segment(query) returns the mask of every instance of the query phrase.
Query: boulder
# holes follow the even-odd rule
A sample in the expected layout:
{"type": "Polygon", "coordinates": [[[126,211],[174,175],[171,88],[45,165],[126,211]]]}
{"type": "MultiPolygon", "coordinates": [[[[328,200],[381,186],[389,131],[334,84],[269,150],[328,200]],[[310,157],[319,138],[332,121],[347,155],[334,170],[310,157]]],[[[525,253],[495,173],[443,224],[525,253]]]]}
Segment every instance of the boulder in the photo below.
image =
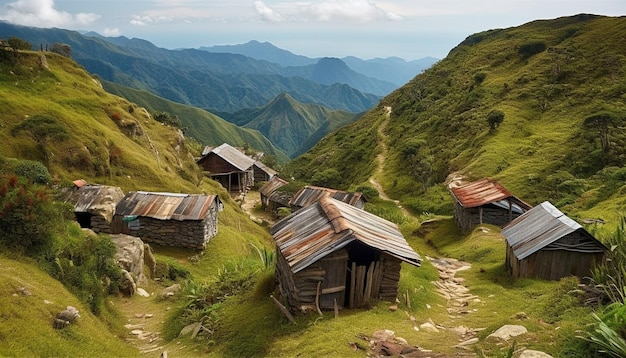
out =
{"type": "Polygon", "coordinates": [[[65,310],[62,311],[57,314],[55,319],[53,322],[53,327],[56,329],[60,329],[64,328],[69,325],[73,322],[78,318],[80,318],[79,312],[75,307],[71,306],[67,306],[65,310]]]}
{"type": "Polygon", "coordinates": [[[144,262],[145,266],[149,269],[149,272],[150,278],[154,278],[156,275],[156,266],[157,264],[156,259],[152,251],[150,246],[146,243],[144,243],[144,262]]]}
{"type": "Polygon", "coordinates": [[[504,325],[493,333],[487,337],[493,337],[501,339],[507,341],[511,338],[527,333],[527,329],[523,326],[519,325],[504,325]]]}
{"type": "Polygon", "coordinates": [[[135,284],[147,282],[143,271],[144,261],[144,244],[140,238],[123,234],[116,234],[111,236],[111,240],[116,245],[116,253],[115,257],[120,267],[128,272],[132,275],[135,284]]]}
{"type": "Polygon", "coordinates": [[[136,293],[137,289],[136,283],[135,282],[132,276],[129,272],[124,269],[122,269],[122,276],[120,280],[119,287],[120,291],[124,294],[128,296],[132,296],[136,293]]]}
{"type": "Polygon", "coordinates": [[[552,358],[552,356],[546,353],[539,351],[525,349],[519,356],[519,358],[552,358]]]}

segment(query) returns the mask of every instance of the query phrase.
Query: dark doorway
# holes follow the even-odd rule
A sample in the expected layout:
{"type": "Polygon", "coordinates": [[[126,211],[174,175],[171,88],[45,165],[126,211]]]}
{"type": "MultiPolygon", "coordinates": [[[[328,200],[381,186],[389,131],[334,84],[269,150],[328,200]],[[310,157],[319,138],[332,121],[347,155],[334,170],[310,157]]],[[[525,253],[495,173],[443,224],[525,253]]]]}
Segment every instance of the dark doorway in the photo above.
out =
{"type": "Polygon", "coordinates": [[[369,306],[374,299],[378,298],[378,294],[380,289],[380,283],[382,279],[383,267],[380,257],[380,252],[359,242],[356,242],[348,247],[349,256],[348,263],[348,273],[346,282],[347,292],[345,305],[350,308],[355,308],[369,306]]]}
{"type": "Polygon", "coordinates": [[[87,213],[83,212],[75,212],[76,219],[79,224],[81,228],[91,228],[91,222],[92,214],[87,213]]]}

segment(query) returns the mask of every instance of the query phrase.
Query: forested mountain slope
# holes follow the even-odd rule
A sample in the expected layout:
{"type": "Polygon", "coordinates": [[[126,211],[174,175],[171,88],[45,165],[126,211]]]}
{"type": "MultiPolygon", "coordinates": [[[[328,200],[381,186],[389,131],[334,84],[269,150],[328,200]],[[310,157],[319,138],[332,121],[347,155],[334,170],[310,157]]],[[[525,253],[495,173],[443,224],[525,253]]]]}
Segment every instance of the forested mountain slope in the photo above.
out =
{"type": "Polygon", "coordinates": [[[456,174],[472,179],[488,176],[498,179],[510,190],[534,205],[546,199],[583,216],[612,217],[626,204],[619,194],[626,181],[623,166],[626,153],[625,123],[626,103],[626,47],[620,45],[626,32],[626,19],[582,14],[576,16],[530,22],[519,27],[491,30],[471,35],[449,53],[447,57],[382,100],[378,107],[367,113],[361,120],[326,137],[313,149],[295,160],[290,167],[296,177],[310,178],[323,172],[340,188],[367,181],[374,168],[373,161],[381,146],[376,129],[383,124],[388,153],[384,166],[385,175],[380,180],[387,192],[416,211],[451,212],[451,201],[443,184],[449,175],[456,174]],[[392,110],[389,122],[385,123],[385,106],[392,110]]]}

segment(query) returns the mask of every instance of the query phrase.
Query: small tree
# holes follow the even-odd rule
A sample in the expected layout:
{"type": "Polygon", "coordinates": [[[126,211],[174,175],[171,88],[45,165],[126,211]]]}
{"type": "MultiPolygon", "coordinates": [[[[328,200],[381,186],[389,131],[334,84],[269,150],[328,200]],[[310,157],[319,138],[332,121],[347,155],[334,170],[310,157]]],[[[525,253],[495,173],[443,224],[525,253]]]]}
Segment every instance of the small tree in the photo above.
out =
{"type": "Polygon", "coordinates": [[[14,136],[20,133],[24,132],[36,142],[37,147],[42,154],[45,163],[48,163],[48,158],[46,149],[48,143],[53,140],[59,140],[59,141],[67,139],[69,135],[65,128],[55,119],[51,117],[43,115],[35,115],[26,119],[11,129],[14,136]]]}
{"type": "Polygon", "coordinates": [[[54,43],[51,47],[51,52],[57,53],[63,56],[70,58],[71,56],[71,46],[67,44],[61,43],[54,43]]]}
{"type": "Polygon", "coordinates": [[[611,146],[610,139],[611,130],[621,124],[624,120],[624,116],[613,112],[603,111],[594,114],[586,118],[583,123],[584,128],[596,131],[600,139],[602,150],[605,153],[609,152],[611,146]]]}
{"type": "Polygon", "coordinates": [[[12,36],[7,39],[7,42],[10,47],[15,51],[20,50],[30,50],[32,49],[32,45],[28,42],[19,38],[12,36]]]}
{"type": "Polygon", "coordinates": [[[425,192],[430,181],[433,175],[433,167],[435,159],[427,145],[427,142],[423,139],[417,139],[415,138],[408,140],[401,152],[403,158],[406,162],[406,167],[410,173],[419,179],[423,190],[425,192]]]}
{"type": "Polygon", "coordinates": [[[491,131],[495,130],[499,125],[503,122],[505,115],[502,111],[496,110],[492,110],[487,116],[486,118],[491,131]]]}

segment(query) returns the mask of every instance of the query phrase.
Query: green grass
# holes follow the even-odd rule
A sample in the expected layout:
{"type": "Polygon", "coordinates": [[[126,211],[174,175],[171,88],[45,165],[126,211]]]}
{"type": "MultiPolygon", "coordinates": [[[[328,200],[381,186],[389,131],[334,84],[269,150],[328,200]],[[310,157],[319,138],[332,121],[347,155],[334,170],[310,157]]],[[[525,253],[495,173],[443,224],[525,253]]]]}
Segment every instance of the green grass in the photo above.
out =
{"type": "Polygon", "coordinates": [[[38,269],[35,263],[27,258],[9,258],[4,253],[0,257],[0,318],[3,322],[0,326],[0,355],[6,356],[135,356],[140,352],[122,339],[122,331],[119,327],[120,318],[111,307],[105,315],[114,326],[109,325],[106,321],[91,314],[88,306],[83,304],[63,287],[63,285],[38,269]],[[77,307],[81,317],[71,325],[61,330],[54,329],[51,325],[56,314],[65,309],[67,305],[77,307]],[[18,293],[19,288],[25,288],[30,292],[28,296],[18,293]]]}

